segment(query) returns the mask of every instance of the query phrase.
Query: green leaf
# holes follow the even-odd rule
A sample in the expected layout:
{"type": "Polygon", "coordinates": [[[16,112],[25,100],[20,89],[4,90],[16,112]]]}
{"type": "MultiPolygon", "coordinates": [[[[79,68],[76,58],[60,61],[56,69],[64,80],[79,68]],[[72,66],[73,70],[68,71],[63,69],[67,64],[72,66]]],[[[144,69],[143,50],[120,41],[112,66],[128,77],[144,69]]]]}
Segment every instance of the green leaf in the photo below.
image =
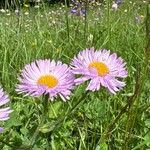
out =
{"type": "Polygon", "coordinates": [[[98,150],[108,150],[108,145],[106,143],[103,143],[100,145],[100,149],[98,150]]]}
{"type": "Polygon", "coordinates": [[[23,135],[26,135],[28,132],[28,130],[24,127],[23,126],[20,130],[23,135]]]}
{"type": "Polygon", "coordinates": [[[40,127],[39,131],[43,133],[47,133],[53,130],[55,126],[55,123],[53,122],[49,123],[44,124],[42,127],[40,127]]]}
{"type": "Polygon", "coordinates": [[[10,119],[5,123],[5,127],[10,128],[13,126],[18,126],[22,125],[22,123],[19,118],[18,113],[19,112],[15,111],[10,114],[10,119]]]}
{"type": "Polygon", "coordinates": [[[60,108],[62,104],[62,102],[54,102],[56,103],[52,104],[49,110],[49,118],[56,118],[57,114],[60,112],[60,108]]]}

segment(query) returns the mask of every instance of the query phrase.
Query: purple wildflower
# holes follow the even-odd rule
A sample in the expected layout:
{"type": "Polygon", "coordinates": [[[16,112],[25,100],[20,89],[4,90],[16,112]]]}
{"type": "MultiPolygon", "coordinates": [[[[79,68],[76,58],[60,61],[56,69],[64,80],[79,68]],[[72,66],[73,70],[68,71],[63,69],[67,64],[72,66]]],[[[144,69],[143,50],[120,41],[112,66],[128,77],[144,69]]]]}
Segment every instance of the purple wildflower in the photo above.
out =
{"type": "MultiPolygon", "coordinates": [[[[5,107],[7,108],[0,108],[0,121],[4,121],[9,119],[9,115],[13,110],[10,109],[10,107],[5,107]]],[[[0,106],[2,106],[10,101],[7,94],[5,93],[4,92],[2,88],[0,86],[0,106]]],[[[4,129],[0,127],[0,133],[2,133],[4,129]]]]}
{"type": "Polygon", "coordinates": [[[90,82],[86,90],[96,91],[100,89],[100,86],[103,86],[107,88],[110,92],[114,94],[125,86],[125,82],[119,81],[118,78],[123,78],[127,77],[128,73],[125,66],[126,64],[122,58],[120,57],[118,58],[116,53],[110,54],[110,51],[108,50],[97,50],[95,51],[92,47],[91,49],[87,49],[82,51],[73,59],[71,64],[72,66],[72,72],[76,75],[81,75],[79,78],[75,79],[75,81],[76,85],[80,84],[88,80],[90,80],[90,82]]]}
{"type": "Polygon", "coordinates": [[[50,99],[52,100],[58,96],[60,96],[64,102],[65,100],[70,98],[69,97],[73,88],[74,82],[74,77],[70,69],[66,64],[61,64],[63,63],[59,61],[57,62],[53,60],[52,61],[45,59],[47,60],[38,60],[30,64],[26,65],[22,71],[21,76],[22,77],[19,77],[20,84],[17,87],[17,91],[20,93],[26,93],[26,95],[30,95],[33,96],[38,97],[44,94],[49,94],[50,99]]]}

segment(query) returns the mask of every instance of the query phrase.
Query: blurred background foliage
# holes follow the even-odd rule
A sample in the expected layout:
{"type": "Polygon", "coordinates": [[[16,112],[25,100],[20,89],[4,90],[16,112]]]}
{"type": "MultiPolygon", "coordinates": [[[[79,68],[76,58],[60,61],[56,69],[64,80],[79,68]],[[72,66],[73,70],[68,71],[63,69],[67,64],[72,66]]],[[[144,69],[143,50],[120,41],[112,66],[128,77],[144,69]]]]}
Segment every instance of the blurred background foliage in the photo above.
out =
{"type": "MultiPolygon", "coordinates": [[[[35,5],[44,3],[53,4],[61,3],[65,4],[69,7],[72,2],[76,2],[76,0],[0,0],[0,8],[14,9],[22,7],[24,7],[24,5],[29,5],[31,7],[35,6],[35,5]]],[[[96,0],[96,1],[101,3],[105,1],[103,0],[96,0]]],[[[85,2],[89,0],[87,0],[80,0],[80,2],[85,2]]]]}

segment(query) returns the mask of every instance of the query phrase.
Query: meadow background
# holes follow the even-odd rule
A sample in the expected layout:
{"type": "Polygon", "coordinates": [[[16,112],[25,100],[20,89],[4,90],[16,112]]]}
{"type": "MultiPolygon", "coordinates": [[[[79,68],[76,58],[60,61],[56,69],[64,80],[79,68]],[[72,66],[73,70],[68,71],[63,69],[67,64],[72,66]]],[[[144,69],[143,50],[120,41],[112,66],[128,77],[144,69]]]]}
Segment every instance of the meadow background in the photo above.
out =
{"type": "Polygon", "coordinates": [[[30,7],[26,4],[19,12],[11,10],[0,11],[0,83],[10,96],[11,102],[10,106],[14,111],[10,116],[9,120],[5,122],[0,122],[0,125],[5,127],[5,132],[0,135],[0,149],[5,150],[19,150],[23,149],[32,150],[107,150],[150,150],[150,75],[145,73],[150,69],[148,51],[149,47],[147,46],[146,27],[145,23],[148,1],[138,0],[124,0],[116,12],[111,8],[112,1],[107,0],[103,3],[94,2],[86,6],[87,11],[86,15],[76,15],[70,13],[71,9],[62,4],[50,5],[39,3],[38,7],[30,7]],[[31,63],[37,59],[51,59],[60,60],[68,64],[70,63],[72,58],[80,51],[92,47],[99,49],[109,49],[112,53],[115,52],[127,62],[127,68],[130,75],[125,79],[126,83],[126,87],[115,95],[111,95],[108,91],[103,88],[96,92],[92,92],[85,95],[85,90],[86,84],[76,87],[70,100],[64,103],[59,99],[53,102],[49,102],[47,117],[47,122],[36,130],[41,119],[41,110],[43,109],[42,98],[24,97],[15,93],[15,88],[18,82],[17,78],[25,64],[31,63]],[[77,101],[83,99],[85,100],[74,107],[77,101]],[[122,115],[115,119],[120,112],[122,115]]]}

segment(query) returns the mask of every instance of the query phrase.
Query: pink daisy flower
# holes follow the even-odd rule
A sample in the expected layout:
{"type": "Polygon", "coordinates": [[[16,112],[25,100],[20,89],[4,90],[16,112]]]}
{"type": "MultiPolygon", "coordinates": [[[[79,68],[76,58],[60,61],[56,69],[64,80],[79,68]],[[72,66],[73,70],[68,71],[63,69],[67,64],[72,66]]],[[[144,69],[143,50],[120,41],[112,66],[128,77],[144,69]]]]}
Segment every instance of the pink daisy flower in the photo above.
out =
{"type": "Polygon", "coordinates": [[[80,84],[88,80],[90,80],[90,82],[87,88],[85,89],[88,90],[95,91],[100,89],[100,86],[103,86],[107,88],[110,92],[114,94],[125,86],[125,83],[121,81],[119,81],[119,78],[123,78],[127,77],[128,74],[125,66],[126,64],[121,57],[118,58],[116,53],[110,54],[110,51],[108,50],[97,50],[95,51],[92,47],[91,49],[87,49],[82,51],[73,59],[71,64],[72,66],[72,72],[77,75],[81,75],[79,78],[75,79],[75,81],[76,85],[80,84]]]}
{"type": "Polygon", "coordinates": [[[30,64],[26,65],[22,71],[21,75],[19,78],[20,83],[17,87],[17,91],[20,93],[26,93],[26,95],[30,95],[33,96],[38,97],[44,94],[49,94],[49,98],[53,101],[53,99],[59,96],[61,97],[63,101],[67,101],[65,100],[70,98],[69,97],[73,88],[74,82],[74,76],[71,71],[69,67],[65,64],[63,64],[60,61],[56,62],[53,59],[52,61],[45,59],[47,60],[38,60],[30,64]]]}
{"type": "MultiPolygon", "coordinates": [[[[0,121],[4,121],[9,119],[9,115],[13,110],[10,109],[10,107],[5,107],[7,108],[0,108],[0,121]]],[[[0,86],[0,107],[9,102],[10,101],[7,94],[4,93],[2,88],[0,86]]],[[[0,127],[0,133],[2,133],[4,129],[0,127]]]]}

